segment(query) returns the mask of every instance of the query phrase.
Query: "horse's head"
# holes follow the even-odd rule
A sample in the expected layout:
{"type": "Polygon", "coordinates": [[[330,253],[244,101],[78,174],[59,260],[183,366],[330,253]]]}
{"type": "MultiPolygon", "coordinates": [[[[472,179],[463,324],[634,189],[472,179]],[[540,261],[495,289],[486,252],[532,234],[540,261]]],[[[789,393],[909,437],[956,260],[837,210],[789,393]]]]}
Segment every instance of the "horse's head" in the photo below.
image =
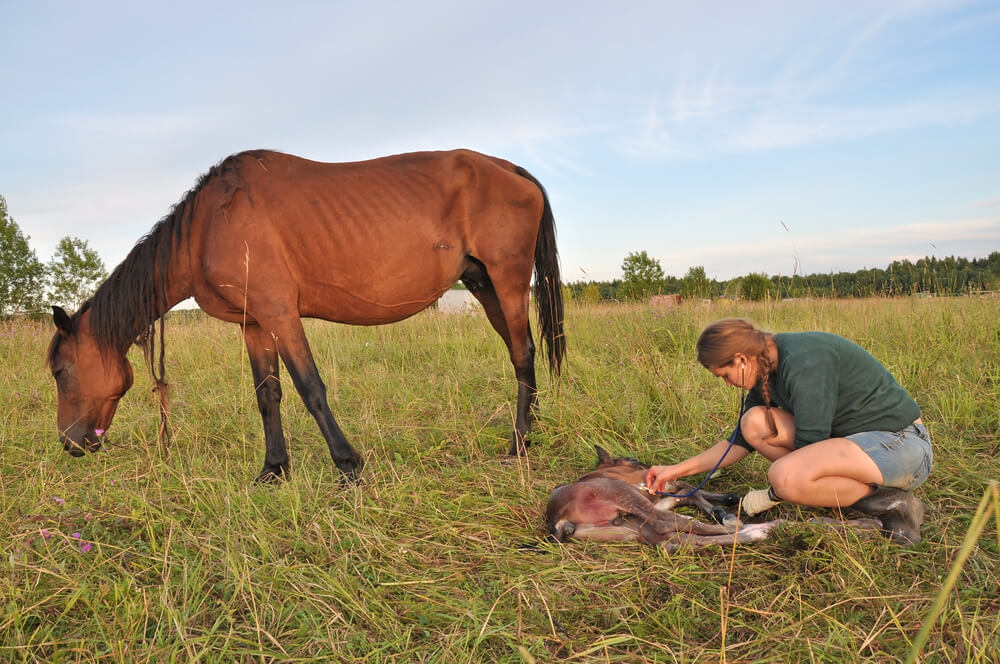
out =
{"type": "Polygon", "coordinates": [[[105,432],[111,424],[119,400],[132,385],[133,371],[123,352],[100,347],[90,330],[89,322],[90,312],[86,310],[71,317],[60,307],[53,307],[53,317],[57,330],[49,347],[48,364],[56,383],[58,395],[57,420],[60,442],[71,455],[79,457],[86,451],[94,452],[99,449],[105,432]]]}
{"type": "Polygon", "coordinates": [[[644,481],[649,466],[632,457],[615,457],[600,446],[595,445],[598,461],[595,470],[583,476],[580,480],[597,477],[605,477],[622,480],[631,484],[636,484],[644,481]]]}

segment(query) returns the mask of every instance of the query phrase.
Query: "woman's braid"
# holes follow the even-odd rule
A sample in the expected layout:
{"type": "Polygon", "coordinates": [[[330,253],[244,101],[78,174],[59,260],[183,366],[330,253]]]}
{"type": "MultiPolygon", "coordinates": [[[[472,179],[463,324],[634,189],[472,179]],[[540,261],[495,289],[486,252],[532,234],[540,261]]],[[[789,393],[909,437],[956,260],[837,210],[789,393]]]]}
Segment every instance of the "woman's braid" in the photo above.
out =
{"type": "Polygon", "coordinates": [[[771,432],[772,436],[777,436],[777,427],[771,410],[770,377],[774,370],[768,355],[768,350],[773,341],[773,335],[758,329],[759,330],[755,330],[763,348],[757,357],[759,372],[758,380],[764,401],[765,411],[765,419],[771,432]]]}

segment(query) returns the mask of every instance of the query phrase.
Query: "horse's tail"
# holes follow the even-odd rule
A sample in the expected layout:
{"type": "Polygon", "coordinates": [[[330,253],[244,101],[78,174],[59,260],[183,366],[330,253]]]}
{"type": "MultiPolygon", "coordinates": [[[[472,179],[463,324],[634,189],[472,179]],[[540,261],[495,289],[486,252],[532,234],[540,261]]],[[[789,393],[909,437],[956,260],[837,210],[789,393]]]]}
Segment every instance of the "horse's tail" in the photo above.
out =
{"type": "Polygon", "coordinates": [[[561,370],[561,364],[566,352],[566,341],[563,326],[564,312],[558,255],[555,238],[555,229],[554,218],[546,190],[538,180],[523,168],[517,166],[516,173],[534,183],[542,193],[544,205],[536,242],[534,270],[535,274],[535,298],[540,326],[541,337],[546,346],[550,371],[558,376],[561,370]]]}

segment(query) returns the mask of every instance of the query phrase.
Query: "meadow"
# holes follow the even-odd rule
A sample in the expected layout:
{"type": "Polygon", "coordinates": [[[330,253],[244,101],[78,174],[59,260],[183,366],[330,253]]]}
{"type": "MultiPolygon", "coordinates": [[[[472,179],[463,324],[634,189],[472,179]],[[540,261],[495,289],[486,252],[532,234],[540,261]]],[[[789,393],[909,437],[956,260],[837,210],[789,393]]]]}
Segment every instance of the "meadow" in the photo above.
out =
{"type": "MultiPolygon", "coordinates": [[[[142,357],[133,351],[136,384],[121,402],[106,449],[77,460],[64,453],[56,438],[54,382],[42,362],[53,329],[49,321],[0,322],[0,662],[892,662],[994,662],[1000,649],[1000,542],[994,484],[1000,477],[1000,321],[997,300],[966,298],[687,303],[673,310],[639,305],[567,305],[568,356],[561,379],[552,380],[539,356],[540,406],[528,458],[507,458],[516,386],[503,344],[481,314],[447,315],[430,310],[394,326],[363,328],[307,321],[307,329],[336,417],[367,463],[359,484],[344,484],[314,423],[284,375],[284,422],[292,457],[292,480],[277,486],[252,486],[263,460],[263,435],[239,329],[199,315],[169,315],[166,332],[172,439],[166,448],[157,441],[158,407],[142,357]],[[556,544],[546,540],[541,517],[550,490],[594,466],[594,444],[651,462],[675,461],[726,436],[736,417],[739,395],[695,363],[697,333],[712,319],[745,315],[771,331],[822,329],[850,337],[883,361],[920,404],[935,445],[934,472],[917,494],[928,506],[921,544],[904,550],[880,537],[801,524],[812,514],[783,504],[770,513],[791,520],[764,543],[672,553],[636,544],[556,544]]],[[[766,465],[753,457],[711,478],[706,489],[741,492],[764,485],[766,465]]]]}

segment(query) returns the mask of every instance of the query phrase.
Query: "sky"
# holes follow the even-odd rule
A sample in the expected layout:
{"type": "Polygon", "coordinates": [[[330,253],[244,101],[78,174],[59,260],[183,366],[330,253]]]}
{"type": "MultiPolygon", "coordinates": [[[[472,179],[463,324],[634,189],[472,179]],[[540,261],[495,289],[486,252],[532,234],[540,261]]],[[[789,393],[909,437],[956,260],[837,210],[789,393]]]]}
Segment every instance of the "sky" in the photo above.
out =
{"type": "Polygon", "coordinates": [[[0,194],[40,261],[48,262],[62,236],[82,238],[102,257],[109,271],[209,168],[229,154],[253,148],[277,149],[321,161],[351,161],[410,151],[469,148],[511,160],[532,172],[547,188],[555,215],[564,282],[619,279],[624,257],[639,250],[658,260],[666,274],[681,277],[696,265],[721,281],[753,272],[783,275],[853,271],[926,256],[980,258],[1000,249],[1000,3],[956,0],[742,2],[457,0],[284,2],[101,2],[0,0],[0,194]]]}

